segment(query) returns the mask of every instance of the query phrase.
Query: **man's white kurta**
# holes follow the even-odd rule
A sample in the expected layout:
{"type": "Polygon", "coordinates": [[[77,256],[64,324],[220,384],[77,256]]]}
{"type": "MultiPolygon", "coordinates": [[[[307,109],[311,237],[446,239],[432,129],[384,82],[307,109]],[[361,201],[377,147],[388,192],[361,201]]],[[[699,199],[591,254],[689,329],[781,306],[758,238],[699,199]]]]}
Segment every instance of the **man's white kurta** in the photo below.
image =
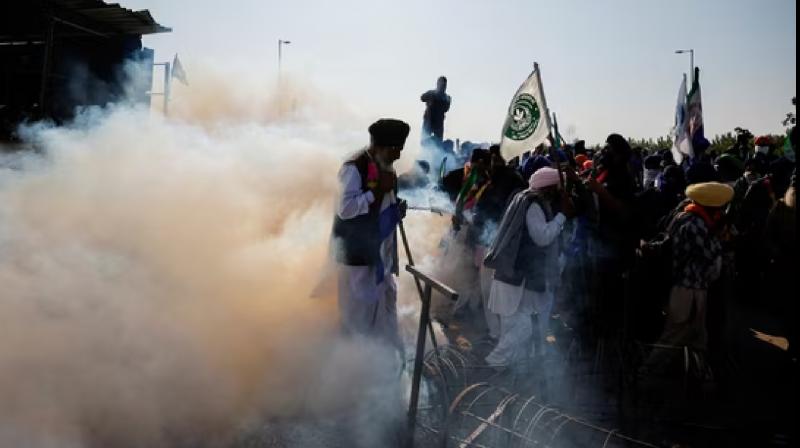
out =
{"type": "MultiPolygon", "coordinates": [[[[492,284],[489,302],[490,311],[500,316],[500,339],[497,346],[485,359],[489,365],[508,365],[526,356],[530,349],[527,344],[532,334],[531,313],[538,311],[540,328],[544,337],[554,301],[554,291],[559,285],[559,278],[546,278],[546,288],[544,292],[537,292],[525,289],[525,282],[518,286],[495,280],[492,284]]],[[[557,242],[567,218],[562,214],[557,214],[554,219],[548,222],[542,209],[538,204],[532,203],[526,213],[525,229],[535,244],[541,247],[547,247],[557,242]]],[[[539,262],[543,263],[559,263],[557,244],[551,253],[555,255],[539,262]]]]}
{"type": "MultiPolygon", "coordinates": [[[[396,305],[397,289],[392,272],[394,268],[395,239],[390,236],[382,242],[380,251],[385,275],[381,282],[377,283],[376,266],[349,266],[338,262],[338,296],[342,327],[349,334],[371,335],[379,337],[396,346],[401,346],[398,327],[396,305]]],[[[371,191],[362,191],[362,181],[357,168],[351,164],[345,164],[339,172],[340,195],[336,212],[340,219],[347,220],[369,213],[369,208],[375,199],[371,191]]],[[[387,193],[384,197],[381,206],[381,212],[396,202],[393,193],[387,193]]]]}

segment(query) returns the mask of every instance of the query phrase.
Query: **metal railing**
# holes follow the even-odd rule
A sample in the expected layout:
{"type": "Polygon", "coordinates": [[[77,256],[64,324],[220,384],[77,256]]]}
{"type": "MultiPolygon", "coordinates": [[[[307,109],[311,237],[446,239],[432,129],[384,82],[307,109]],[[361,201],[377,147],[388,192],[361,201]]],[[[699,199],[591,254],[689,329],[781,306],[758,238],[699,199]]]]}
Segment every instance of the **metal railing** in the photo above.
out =
{"type": "MultiPolygon", "coordinates": [[[[417,339],[417,343],[412,381],[412,387],[408,413],[408,428],[406,446],[411,448],[414,443],[414,435],[416,424],[421,379],[425,353],[426,335],[431,324],[430,313],[431,301],[434,289],[452,301],[458,301],[458,293],[451,288],[411,265],[407,265],[406,270],[415,278],[422,303],[417,339]]],[[[436,336],[431,334],[432,339],[436,336]]]]}

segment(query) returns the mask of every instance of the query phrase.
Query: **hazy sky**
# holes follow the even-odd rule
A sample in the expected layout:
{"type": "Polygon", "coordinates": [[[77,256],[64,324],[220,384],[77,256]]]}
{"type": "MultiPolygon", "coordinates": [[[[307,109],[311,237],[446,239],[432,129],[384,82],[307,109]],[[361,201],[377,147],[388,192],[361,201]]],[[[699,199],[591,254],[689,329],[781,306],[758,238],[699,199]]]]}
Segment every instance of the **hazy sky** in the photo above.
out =
{"type": "Polygon", "coordinates": [[[682,73],[688,71],[689,55],[675,55],[675,48],[694,48],[701,70],[707,135],[745,126],[757,133],[781,131],[780,121],[791,108],[790,99],[796,92],[796,0],[283,0],[241,0],[225,2],[206,0],[121,0],[130,9],[149,9],[158,22],[173,28],[173,33],[145,37],[145,45],[155,49],[157,59],[168,59],[178,51],[191,78],[191,61],[203,59],[273,77],[277,70],[277,39],[292,40],[284,54],[284,71],[301,74],[319,87],[344,99],[354,108],[370,116],[397,116],[419,128],[423,109],[419,94],[434,86],[437,76],[448,75],[453,104],[446,123],[447,136],[473,140],[497,140],[510,99],[531,70],[533,61],[540,62],[549,109],[557,113],[565,137],[580,137],[596,143],[613,131],[636,137],[664,136],[672,124],[676,97],[682,73]]]}

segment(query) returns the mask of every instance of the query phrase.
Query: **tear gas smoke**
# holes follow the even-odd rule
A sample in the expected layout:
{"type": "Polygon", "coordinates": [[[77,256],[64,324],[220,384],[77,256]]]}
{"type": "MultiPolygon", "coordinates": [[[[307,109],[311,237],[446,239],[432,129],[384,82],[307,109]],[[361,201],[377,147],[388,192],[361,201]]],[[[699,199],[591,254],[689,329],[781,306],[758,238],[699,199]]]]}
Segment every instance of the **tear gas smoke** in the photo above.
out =
{"type": "MultiPolygon", "coordinates": [[[[367,143],[365,122],[319,94],[270,96],[266,86],[248,84],[241,76],[221,77],[195,66],[192,87],[176,89],[172,119],[131,107],[84,111],[73,125],[60,128],[28,127],[21,130],[24,140],[39,151],[0,157],[0,415],[0,446],[78,447],[177,446],[226,446],[244,422],[273,417],[326,415],[342,409],[359,409],[359,404],[399,382],[396,367],[382,349],[363,343],[338,340],[335,296],[311,300],[310,293],[326,260],[337,169],[343,156],[367,143]]],[[[420,262],[434,249],[440,223],[418,214],[407,225],[420,262]]],[[[401,313],[416,320],[413,282],[401,278],[401,313]]],[[[357,440],[372,444],[369,435],[358,434],[357,440]]]]}

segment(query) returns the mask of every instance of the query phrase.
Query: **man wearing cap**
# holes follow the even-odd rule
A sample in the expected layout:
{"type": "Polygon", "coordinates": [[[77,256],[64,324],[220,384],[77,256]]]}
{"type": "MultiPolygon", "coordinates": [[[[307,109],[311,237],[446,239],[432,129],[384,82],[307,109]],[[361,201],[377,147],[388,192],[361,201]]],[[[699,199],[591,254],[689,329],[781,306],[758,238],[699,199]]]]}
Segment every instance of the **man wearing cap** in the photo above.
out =
{"type": "Polygon", "coordinates": [[[489,309],[500,316],[500,339],[496,347],[486,358],[488,365],[507,366],[526,356],[526,343],[532,335],[531,313],[538,311],[542,345],[548,332],[548,324],[555,296],[555,291],[560,285],[560,249],[559,239],[567,218],[574,216],[574,208],[568,196],[559,186],[559,174],[556,169],[544,167],[532,175],[528,189],[515,195],[506,211],[496,234],[489,248],[484,262],[486,266],[495,270],[489,301],[489,309]]]}
{"type": "MultiPolygon", "coordinates": [[[[670,239],[672,245],[673,269],[673,285],[670,295],[665,327],[658,345],[679,346],[687,346],[695,350],[704,351],[707,343],[706,318],[706,305],[709,286],[720,276],[722,265],[722,246],[717,234],[721,233],[723,208],[733,199],[734,191],[729,185],[714,182],[690,185],[685,191],[689,203],[671,226],[670,239]]],[[[651,364],[662,358],[666,353],[654,353],[650,360],[651,364]]]]}
{"type": "Polygon", "coordinates": [[[401,343],[398,329],[396,305],[397,288],[393,277],[398,271],[396,227],[405,212],[404,204],[399,204],[396,198],[397,178],[392,164],[399,158],[409,132],[409,126],[402,121],[391,119],[381,119],[369,127],[371,142],[368,148],[359,151],[343,164],[339,172],[339,194],[333,228],[333,250],[338,267],[338,294],[342,328],[346,334],[353,335],[375,336],[400,349],[401,343]]]}
{"type": "Polygon", "coordinates": [[[764,135],[756,138],[754,142],[755,146],[755,152],[753,156],[755,158],[761,158],[765,160],[773,159],[772,150],[773,143],[771,137],[764,135]]]}

